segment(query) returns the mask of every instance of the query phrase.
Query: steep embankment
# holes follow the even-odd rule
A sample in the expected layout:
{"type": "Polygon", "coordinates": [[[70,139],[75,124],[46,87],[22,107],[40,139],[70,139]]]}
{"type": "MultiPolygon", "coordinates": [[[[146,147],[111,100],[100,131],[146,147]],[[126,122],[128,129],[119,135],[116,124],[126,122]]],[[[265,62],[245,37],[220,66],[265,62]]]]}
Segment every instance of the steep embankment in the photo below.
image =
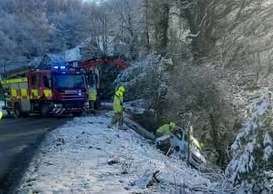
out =
{"type": "MultiPolygon", "coordinates": [[[[194,56],[193,60],[181,61],[181,57],[172,57],[175,65],[175,70],[171,72],[170,90],[167,99],[172,99],[167,102],[168,112],[179,112],[194,112],[192,120],[196,133],[204,143],[210,160],[225,167],[228,163],[227,176],[232,185],[240,185],[241,191],[245,190],[251,193],[272,193],[271,172],[271,143],[272,135],[271,112],[272,106],[268,99],[263,101],[255,100],[261,98],[273,89],[272,58],[273,45],[271,40],[272,36],[273,2],[268,0],[257,1],[253,0],[239,1],[233,0],[229,1],[217,0],[205,5],[204,13],[200,12],[198,32],[194,33],[192,28],[194,23],[189,22],[192,18],[186,17],[192,33],[196,35],[193,39],[191,46],[194,56]],[[235,142],[230,146],[236,137],[235,142]]],[[[197,14],[195,9],[190,4],[189,8],[192,14],[197,14]]],[[[202,6],[200,1],[194,7],[202,6]]]]}
{"type": "MultiPolygon", "coordinates": [[[[176,121],[179,125],[184,126],[186,122],[190,120],[193,126],[195,135],[204,145],[203,150],[210,161],[224,168],[231,165],[230,160],[234,161],[234,155],[230,153],[230,146],[234,140],[248,118],[246,113],[253,100],[262,96],[273,90],[272,56],[273,46],[272,42],[273,28],[272,22],[273,16],[273,2],[269,0],[245,0],[241,1],[233,0],[227,1],[223,0],[197,1],[161,1],[152,3],[151,9],[155,11],[152,20],[155,27],[155,31],[164,36],[162,41],[164,48],[154,48],[160,53],[163,49],[164,58],[160,58],[155,65],[146,62],[146,58],[134,65],[139,66],[140,72],[128,78],[126,72],[124,81],[130,89],[135,87],[136,80],[141,80],[142,86],[138,84],[141,93],[147,85],[148,89],[152,85],[148,80],[152,77],[156,78],[153,83],[152,92],[147,98],[151,100],[157,123],[171,120],[176,121]],[[151,67],[155,67],[156,71],[152,71],[148,74],[144,73],[151,67]],[[162,7],[167,9],[158,11],[162,7]],[[162,29],[156,31],[157,27],[162,29]],[[189,119],[188,115],[192,115],[189,119]]],[[[273,138],[271,132],[272,126],[270,125],[263,130],[265,132],[261,137],[273,138]]],[[[254,157],[258,168],[263,164],[270,167],[270,162],[258,159],[254,157]]],[[[252,176],[253,169],[240,174],[245,177],[252,176]]],[[[235,158],[240,158],[243,151],[238,151],[235,158]]],[[[263,187],[264,184],[259,183],[258,187],[263,187]]],[[[143,97],[142,93],[135,96],[143,97]]],[[[259,174],[264,175],[263,169],[259,174]]],[[[241,180],[235,183],[240,184],[241,180]]],[[[130,72],[134,72],[135,67],[130,72]]]]}
{"type": "Polygon", "coordinates": [[[272,28],[273,6],[272,1],[266,0],[259,1],[253,0],[238,1],[234,0],[228,1],[223,0],[201,1],[196,0],[191,3],[187,1],[178,1],[165,2],[153,5],[155,8],[162,6],[168,7],[165,14],[154,11],[158,18],[153,18],[154,25],[160,27],[167,27],[166,34],[168,39],[165,57],[170,61],[160,66],[157,76],[158,86],[163,86],[160,91],[156,89],[156,101],[153,101],[156,106],[158,121],[174,120],[180,125],[184,125],[184,113],[193,113],[191,120],[194,126],[194,133],[204,144],[204,148],[210,161],[224,167],[229,160],[227,152],[229,146],[232,142],[241,126],[250,99],[257,96],[261,96],[267,89],[271,90],[273,85],[272,62],[272,28]],[[167,23],[164,17],[168,17],[167,23]]]}
{"type": "MultiPolygon", "coordinates": [[[[164,155],[146,140],[130,129],[123,131],[106,127],[110,121],[109,117],[105,115],[93,117],[76,118],[60,128],[51,132],[43,143],[28,169],[17,190],[18,193],[32,192],[83,193],[140,193],[144,192],[151,193],[166,193],[183,191],[189,193],[200,191],[207,193],[214,191],[222,190],[221,185],[211,180],[209,175],[203,174],[189,167],[181,160],[174,158],[169,158],[164,155]]],[[[218,181],[220,176],[218,175],[218,181]]]]}

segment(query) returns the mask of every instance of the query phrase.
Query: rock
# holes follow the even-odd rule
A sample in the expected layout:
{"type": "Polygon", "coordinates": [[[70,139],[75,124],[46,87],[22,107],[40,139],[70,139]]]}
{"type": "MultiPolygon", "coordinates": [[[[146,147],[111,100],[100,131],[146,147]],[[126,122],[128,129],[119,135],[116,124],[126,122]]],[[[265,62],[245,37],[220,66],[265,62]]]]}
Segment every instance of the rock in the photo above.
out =
{"type": "Polygon", "coordinates": [[[56,146],[60,146],[65,144],[65,142],[64,138],[58,138],[56,141],[56,146]]]}
{"type": "Polygon", "coordinates": [[[114,159],[110,159],[107,163],[108,165],[112,165],[120,163],[118,162],[120,161],[116,158],[112,158],[114,159]]]}
{"type": "Polygon", "coordinates": [[[124,187],[125,190],[130,190],[130,188],[128,187],[124,187]]]}
{"type": "Polygon", "coordinates": [[[128,171],[126,170],[124,170],[120,173],[123,175],[129,174],[128,173],[128,171]]]}
{"type": "Polygon", "coordinates": [[[150,172],[148,169],[144,174],[143,176],[142,176],[138,179],[130,183],[131,186],[136,186],[142,189],[148,188],[149,187],[156,183],[159,183],[160,182],[158,178],[158,176],[160,172],[159,170],[153,171],[155,172],[150,172]]]}

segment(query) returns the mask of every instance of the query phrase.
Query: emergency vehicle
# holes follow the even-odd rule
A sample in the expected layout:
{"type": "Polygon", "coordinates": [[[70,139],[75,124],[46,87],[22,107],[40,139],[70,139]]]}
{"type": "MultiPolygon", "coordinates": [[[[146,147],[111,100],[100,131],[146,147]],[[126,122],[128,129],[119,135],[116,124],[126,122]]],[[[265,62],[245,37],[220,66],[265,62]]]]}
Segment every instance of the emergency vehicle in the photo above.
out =
{"type": "Polygon", "coordinates": [[[40,69],[41,68],[27,70],[23,74],[23,76],[10,78],[0,81],[5,91],[5,106],[2,108],[10,114],[13,114],[17,117],[27,116],[31,113],[38,113],[43,116],[54,115],[61,115],[67,113],[71,113],[78,116],[82,114],[88,107],[88,100],[87,87],[85,79],[85,74],[77,68],[74,68],[63,65],[54,65],[49,67],[40,69]]]}

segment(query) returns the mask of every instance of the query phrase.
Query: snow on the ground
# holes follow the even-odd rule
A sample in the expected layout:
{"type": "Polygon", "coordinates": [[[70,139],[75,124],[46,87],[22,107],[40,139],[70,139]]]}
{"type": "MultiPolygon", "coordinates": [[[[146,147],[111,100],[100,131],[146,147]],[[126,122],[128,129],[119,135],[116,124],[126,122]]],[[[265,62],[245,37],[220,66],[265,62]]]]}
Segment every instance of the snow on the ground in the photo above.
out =
{"type": "Polygon", "coordinates": [[[210,189],[215,186],[210,180],[195,170],[187,166],[183,161],[173,158],[168,158],[155,148],[155,146],[131,130],[126,131],[122,130],[107,128],[110,118],[106,115],[101,116],[76,118],[66,124],[62,127],[51,132],[42,144],[27,170],[26,171],[17,190],[18,193],[90,193],[110,194],[115,193],[121,194],[124,193],[176,193],[181,191],[185,193],[198,193],[193,191],[204,188],[210,189]],[[150,176],[158,170],[160,171],[158,177],[159,183],[155,183],[151,186],[146,188],[150,176]]]}

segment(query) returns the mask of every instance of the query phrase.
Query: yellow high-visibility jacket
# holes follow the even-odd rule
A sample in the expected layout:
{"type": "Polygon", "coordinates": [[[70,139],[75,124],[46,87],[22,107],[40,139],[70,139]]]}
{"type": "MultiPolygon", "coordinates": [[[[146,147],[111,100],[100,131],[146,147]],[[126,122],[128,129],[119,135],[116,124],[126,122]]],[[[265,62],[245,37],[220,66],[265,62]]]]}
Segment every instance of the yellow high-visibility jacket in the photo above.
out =
{"type": "Polygon", "coordinates": [[[121,113],[123,110],[123,105],[122,107],[123,100],[122,102],[123,98],[120,96],[115,95],[114,97],[113,108],[115,113],[121,113]]]}
{"type": "Polygon", "coordinates": [[[171,124],[165,124],[156,130],[156,134],[159,136],[170,135],[172,133],[172,129],[170,125],[171,124]]]}
{"type": "Polygon", "coordinates": [[[93,88],[89,89],[89,100],[92,101],[96,101],[97,99],[97,90],[93,88]]]}

